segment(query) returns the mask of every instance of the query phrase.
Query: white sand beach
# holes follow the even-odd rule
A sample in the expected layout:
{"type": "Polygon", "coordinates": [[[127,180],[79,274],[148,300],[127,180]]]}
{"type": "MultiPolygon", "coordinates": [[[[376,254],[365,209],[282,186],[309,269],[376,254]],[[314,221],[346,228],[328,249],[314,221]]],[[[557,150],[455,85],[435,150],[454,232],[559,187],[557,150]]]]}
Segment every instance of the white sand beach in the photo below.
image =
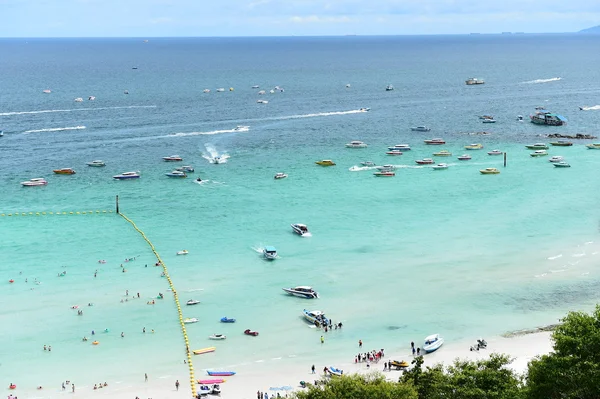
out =
{"type": "MultiPolygon", "coordinates": [[[[311,364],[295,364],[273,370],[271,366],[256,364],[250,370],[231,377],[223,377],[227,381],[221,385],[222,399],[255,399],[257,391],[266,392],[271,398],[279,393],[282,397],[289,393],[300,389],[299,382],[303,380],[309,382],[323,378],[323,367],[334,366],[344,370],[344,374],[382,372],[390,380],[395,381],[402,375],[400,371],[383,371],[383,361],[402,360],[411,361],[413,357],[410,353],[410,344],[406,350],[387,350],[384,359],[377,364],[373,363],[368,368],[366,363],[339,362],[334,359],[328,364],[315,364],[316,374],[311,374],[311,364]]],[[[487,340],[488,348],[477,351],[469,351],[470,346],[476,343],[477,336],[470,341],[447,343],[435,353],[425,355],[425,366],[440,363],[449,364],[457,358],[473,360],[486,358],[492,353],[503,353],[513,358],[512,368],[519,373],[526,372],[528,362],[536,356],[549,353],[552,349],[551,332],[546,331],[509,338],[495,337],[487,340]]],[[[187,366],[183,365],[169,375],[156,377],[152,376],[145,383],[141,377],[139,383],[109,383],[108,387],[93,391],[93,384],[78,385],[74,394],[69,387],[65,392],[53,390],[26,391],[20,390],[14,394],[23,398],[47,398],[62,397],[66,394],[73,397],[109,396],[116,399],[156,399],[180,397],[191,398],[191,392],[187,370],[187,366]],[[175,387],[176,379],[181,383],[178,391],[175,387]]],[[[196,379],[215,378],[202,375],[203,371],[196,366],[196,379]]],[[[362,351],[368,351],[370,347],[381,349],[365,340],[362,351]]],[[[196,356],[197,363],[201,363],[200,358],[196,356]]]]}

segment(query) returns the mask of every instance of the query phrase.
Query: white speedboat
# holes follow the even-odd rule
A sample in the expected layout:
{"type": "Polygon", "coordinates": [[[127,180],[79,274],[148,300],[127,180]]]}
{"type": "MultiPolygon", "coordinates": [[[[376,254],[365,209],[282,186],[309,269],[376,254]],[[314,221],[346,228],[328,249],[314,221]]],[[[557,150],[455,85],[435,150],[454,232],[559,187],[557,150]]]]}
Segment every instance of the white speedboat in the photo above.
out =
{"type": "Polygon", "coordinates": [[[217,87],[216,92],[223,92],[226,90],[223,88],[218,88],[217,87]]]}
{"type": "Polygon", "coordinates": [[[196,305],[200,303],[200,301],[198,300],[191,299],[186,302],[186,305],[196,305]]]}
{"type": "Polygon", "coordinates": [[[555,167],[562,168],[570,167],[570,163],[569,165],[566,161],[561,161],[559,162],[553,163],[554,168],[555,167]]]}
{"type": "Polygon", "coordinates": [[[435,351],[441,347],[443,345],[444,341],[442,337],[441,338],[439,334],[434,334],[425,338],[423,346],[423,350],[427,353],[430,353],[435,351]]]}
{"type": "Polygon", "coordinates": [[[411,149],[410,145],[406,144],[398,144],[392,147],[388,147],[388,150],[391,151],[410,151],[411,149]]]}
{"type": "Polygon", "coordinates": [[[169,162],[176,162],[184,160],[178,155],[173,155],[171,156],[167,156],[162,158],[164,161],[169,162]]]}
{"type": "Polygon", "coordinates": [[[365,161],[361,162],[361,165],[365,166],[370,167],[376,166],[374,162],[370,161],[365,161]]]}
{"type": "Polygon", "coordinates": [[[102,167],[106,166],[105,162],[101,160],[93,160],[95,161],[87,162],[86,165],[93,167],[102,167]]]}
{"type": "Polygon", "coordinates": [[[52,93],[51,92],[51,90],[50,89],[47,89],[43,90],[43,93],[48,94],[52,93]]]}
{"type": "Polygon", "coordinates": [[[135,179],[140,178],[140,176],[139,172],[124,172],[120,174],[112,177],[115,179],[120,180],[135,179]]]}
{"type": "Polygon", "coordinates": [[[393,85],[389,84],[390,85],[387,85],[385,90],[387,91],[391,91],[395,89],[394,88],[393,85]]]}
{"type": "Polygon", "coordinates": [[[94,96],[89,96],[88,99],[89,101],[93,101],[97,98],[94,96]]]}
{"type": "Polygon", "coordinates": [[[424,159],[416,160],[415,162],[420,165],[434,164],[436,162],[433,159],[429,158],[422,158],[424,159]]]}
{"type": "Polygon", "coordinates": [[[325,316],[323,312],[319,310],[307,311],[309,310],[304,309],[302,313],[302,314],[306,320],[313,324],[319,323],[321,325],[327,325],[329,324],[329,320],[325,316]]]}
{"type": "Polygon", "coordinates": [[[188,165],[187,166],[183,166],[176,168],[176,170],[188,173],[193,173],[195,171],[193,167],[188,165]]]}
{"type": "Polygon", "coordinates": [[[44,186],[48,184],[48,183],[45,179],[41,178],[34,178],[27,181],[21,182],[20,184],[25,187],[40,186],[44,186]]]}
{"type": "Polygon", "coordinates": [[[187,318],[182,321],[186,324],[196,323],[200,320],[196,318],[187,318]]]}
{"type": "Polygon", "coordinates": [[[367,144],[361,141],[351,141],[351,142],[346,144],[345,146],[348,148],[366,148],[367,146],[367,144]]]}
{"type": "Polygon", "coordinates": [[[488,155],[502,155],[503,153],[502,151],[495,149],[495,150],[490,151],[489,150],[488,155]]]}
{"type": "Polygon", "coordinates": [[[205,89],[204,88],[203,93],[209,93],[210,91],[210,89],[205,89]]]}
{"type": "Polygon", "coordinates": [[[473,77],[469,78],[465,81],[466,85],[478,85],[486,83],[484,81],[484,80],[476,78],[471,78],[473,77]]]}
{"type": "Polygon", "coordinates": [[[486,119],[488,118],[484,119],[483,118],[482,123],[496,123],[496,120],[494,119],[486,119]]]}
{"type": "Polygon", "coordinates": [[[265,90],[261,90],[257,92],[258,95],[262,95],[266,94],[266,91],[265,90]]]}
{"type": "Polygon", "coordinates": [[[298,287],[288,288],[282,288],[285,292],[289,294],[297,297],[311,299],[318,298],[318,294],[312,287],[306,286],[296,286],[298,287]]]}
{"type": "Polygon", "coordinates": [[[431,130],[428,126],[417,126],[415,127],[411,127],[411,131],[414,131],[427,132],[431,130]]]}
{"type": "Polygon", "coordinates": [[[259,85],[254,85],[250,88],[254,89],[258,89],[259,87],[259,85]]]}
{"type": "Polygon", "coordinates": [[[187,176],[188,175],[184,172],[179,170],[175,170],[165,174],[167,176],[171,178],[186,178],[187,176]]]}
{"type": "Polygon", "coordinates": [[[276,248],[272,246],[265,246],[265,247],[263,250],[263,255],[265,259],[270,260],[274,260],[278,257],[276,248]]]}
{"type": "Polygon", "coordinates": [[[370,111],[370,108],[366,107],[363,107],[358,110],[362,112],[366,112],[370,111]]]}
{"type": "Polygon", "coordinates": [[[396,170],[396,166],[395,165],[387,164],[386,165],[378,166],[376,168],[381,171],[392,171],[396,170]]]}
{"type": "Polygon", "coordinates": [[[544,143],[537,143],[533,144],[524,146],[528,149],[533,150],[546,150],[550,147],[544,143]]]}
{"type": "Polygon", "coordinates": [[[564,161],[564,158],[561,156],[552,156],[549,160],[549,162],[553,163],[560,162],[564,161]]]}
{"type": "Polygon", "coordinates": [[[218,164],[225,163],[226,161],[226,159],[219,156],[216,156],[212,158],[211,157],[210,162],[214,164],[218,164]]]}
{"type": "Polygon", "coordinates": [[[288,177],[288,175],[284,173],[280,172],[278,172],[274,177],[274,179],[283,179],[288,177]]]}
{"type": "Polygon", "coordinates": [[[293,230],[296,234],[301,235],[301,236],[309,233],[307,226],[304,224],[291,224],[291,226],[293,230]]]}
{"type": "Polygon", "coordinates": [[[77,102],[83,102],[83,98],[79,97],[77,98],[75,98],[74,101],[77,102]]]}
{"type": "Polygon", "coordinates": [[[214,340],[225,340],[226,338],[226,336],[222,334],[214,334],[209,336],[209,339],[214,340]]]}
{"type": "Polygon", "coordinates": [[[249,126],[239,125],[237,126],[232,130],[236,131],[240,131],[247,130],[249,129],[249,126]]]}
{"type": "Polygon", "coordinates": [[[187,255],[189,252],[188,251],[184,249],[184,250],[179,251],[175,254],[180,255],[187,255]]]}
{"type": "Polygon", "coordinates": [[[432,166],[433,170],[439,170],[448,169],[448,165],[444,163],[439,163],[439,164],[432,166]]]}
{"type": "Polygon", "coordinates": [[[460,156],[456,159],[463,161],[466,160],[470,160],[473,158],[470,155],[466,154],[460,156]]]}
{"type": "Polygon", "coordinates": [[[263,104],[268,104],[268,102],[269,101],[260,99],[256,101],[258,102],[256,103],[263,104]]]}

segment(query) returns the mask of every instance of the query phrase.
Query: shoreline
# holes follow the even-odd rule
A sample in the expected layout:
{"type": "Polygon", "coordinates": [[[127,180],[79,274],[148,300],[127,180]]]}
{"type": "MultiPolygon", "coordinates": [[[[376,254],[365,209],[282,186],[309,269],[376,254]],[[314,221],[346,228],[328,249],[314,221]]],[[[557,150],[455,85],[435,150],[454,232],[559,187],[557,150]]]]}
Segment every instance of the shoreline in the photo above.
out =
{"type": "MultiPolygon", "coordinates": [[[[383,362],[394,360],[411,362],[413,358],[408,342],[405,348],[389,348],[380,362],[371,364],[364,362],[340,361],[341,357],[324,364],[315,364],[316,374],[311,373],[311,364],[292,360],[291,364],[283,364],[274,371],[272,363],[256,363],[242,367],[235,376],[224,377],[227,381],[221,384],[221,398],[226,399],[254,399],[257,391],[266,392],[271,397],[279,394],[283,396],[290,392],[300,390],[299,381],[312,382],[323,379],[323,368],[332,366],[344,370],[344,374],[363,374],[381,372],[389,381],[397,381],[402,371],[383,371],[383,362]]],[[[495,336],[487,340],[488,348],[477,351],[468,350],[478,338],[447,343],[434,353],[424,355],[425,366],[441,363],[448,366],[457,358],[464,360],[474,360],[487,358],[491,353],[500,353],[508,355],[513,361],[510,366],[516,372],[522,374],[526,372],[528,362],[536,356],[546,354],[552,351],[551,330],[557,325],[550,325],[495,336]]],[[[171,397],[176,394],[189,398],[192,394],[190,387],[186,382],[188,377],[187,366],[183,364],[165,375],[151,378],[148,382],[133,382],[129,381],[109,382],[107,387],[94,391],[94,395],[107,395],[119,399],[171,397]],[[174,389],[176,379],[181,383],[179,390],[174,389]]],[[[88,397],[93,389],[93,383],[77,385],[76,391],[72,393],[70,387],[65,391],[59,389],[16,389],[10,393],[23,398],[53,398],[66,393],[75,396],[88,397]]],[[[196,379],[206,379],[213,378],[205,375],[205,369],[196,366],[196,379]]],[[[357,346],[355,351],[368,352],[373,344],[364,339],[365,343],[361,350],[357,346]]],[[[24,386],[21,381],[17,386],[24,386]]],[[[200,385],[196,384],[198,392],[200,385]]]]}

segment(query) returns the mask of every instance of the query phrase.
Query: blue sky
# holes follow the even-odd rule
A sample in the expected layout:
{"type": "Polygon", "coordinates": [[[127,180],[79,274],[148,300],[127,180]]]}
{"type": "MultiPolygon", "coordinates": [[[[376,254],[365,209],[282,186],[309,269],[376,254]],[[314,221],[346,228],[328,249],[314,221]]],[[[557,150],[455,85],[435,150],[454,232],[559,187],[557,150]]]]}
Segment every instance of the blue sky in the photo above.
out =
{"type": "Polygon", "coordinates": [[[596,0],[336,0],[0,0],[0,37],[130,37],[191,36],[263,36],[368,34],[373,35],[418,34],[457,34],[474,32],[491,33],[506,31],[541,32],[570,32],[600,24],[600,1],[596,0]]]}

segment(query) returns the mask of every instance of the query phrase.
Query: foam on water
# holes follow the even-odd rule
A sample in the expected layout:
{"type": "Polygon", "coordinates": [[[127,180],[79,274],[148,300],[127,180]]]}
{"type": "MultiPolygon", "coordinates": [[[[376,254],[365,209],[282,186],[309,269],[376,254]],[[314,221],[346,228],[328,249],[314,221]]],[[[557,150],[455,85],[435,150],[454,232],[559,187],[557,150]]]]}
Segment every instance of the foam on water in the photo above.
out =
{"type": "Polygon", "coordinates": [[[37,133],[42,132],[53,132],[64,131],[77,130],[81,130],[86,129],[86,126],[76,126],[72,127],[67,127],[53,128],[39,129],[24,131],[23,134],[37,133]]]}
{"type": "Polygon", "coordinates": [[[560,77],[554,77],[556,78],[542,79],[538,79],[529,81],[521,82],[523,84],[531,84],[546,83],[558,81],[563,79],[560,77]]]}
{"type": "Polygon", "coordinates": [[[42,110],[30,111],[17,111],[0,113],[0,116],[8,116],[23,115],[34,114],[57,113],[64,113],[73,112],[88,111],[111,110],[125,109],[148,108],[156,108],[156,105],[133,105],[129,106],[102,107],[92,108],[87,108],[65,109],[42,110]]]}

